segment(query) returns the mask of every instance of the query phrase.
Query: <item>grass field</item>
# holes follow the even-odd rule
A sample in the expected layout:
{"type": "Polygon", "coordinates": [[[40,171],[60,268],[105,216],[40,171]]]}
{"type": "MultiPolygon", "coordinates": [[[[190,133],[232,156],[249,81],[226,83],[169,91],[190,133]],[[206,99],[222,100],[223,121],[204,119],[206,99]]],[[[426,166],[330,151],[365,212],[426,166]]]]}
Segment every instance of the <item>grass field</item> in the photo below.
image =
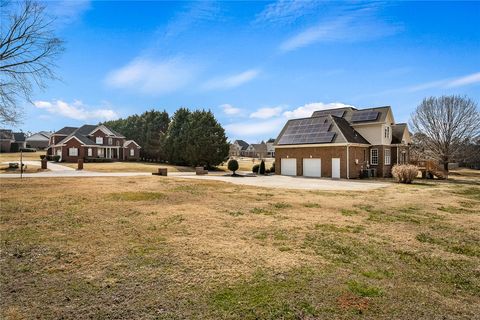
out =
{"type": "MultiPolygon", "coordinates": [[[[99,172],[156,172],[159,167],[166,168],[171,172],[188,172],[195,171],[195,169],[191,167],[177,166],[158,163],[136,162],[112,162],[110,163],[84,163],[84,170],[99,172]]],[[[67,166],[73,168],[77,168],[77,163],[70,163],[62,162],[61,165],[67,166]]]]}
{"type": "Polygon", "coordinates": [[[0,319],[56,318],[135,319],[428,319],[478,319],[480,309],[480,174],[472,171],[458,171],[449,182],[421,182],[411,185],[395,185],[370,192],[342,192],[273,190],[209,181],[149,177],[1,180],[1,200],[0,319]]]}
{"type": "MultiPolygon", "coordinates": [[[[16,152],[18,153],[0,153],[0,164],[1,162],[14,161],[19,162],[20,160],[20,152],[16,152]]],[[[47,153],[44,151],[39,151],[35,152],[23,152],[23,160],[40,160],[40,155],[44,155],[47,153]]]]}

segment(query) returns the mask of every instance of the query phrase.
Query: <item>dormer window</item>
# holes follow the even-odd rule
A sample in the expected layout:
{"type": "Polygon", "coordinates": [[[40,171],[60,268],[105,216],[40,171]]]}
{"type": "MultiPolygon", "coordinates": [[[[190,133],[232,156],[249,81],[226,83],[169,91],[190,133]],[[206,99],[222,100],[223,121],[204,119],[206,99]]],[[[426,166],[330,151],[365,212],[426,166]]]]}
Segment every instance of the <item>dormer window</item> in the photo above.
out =
{"type": "Polygon", "coordinates": [[[390,136],[390,128],[391,127],[387,126],[385,128],[385,138],[389,138],[390,136]]]}
{"type": "Polygon", "coordinates": [[[96,137],[96,144],[103,144],[103,137],[96,137]]]}
{"type": "Polygon", "coordinates": [[[113,140],[110,136],[108,139],[108,144],[111,145],[112,145],[113,141],[113,140]]]}

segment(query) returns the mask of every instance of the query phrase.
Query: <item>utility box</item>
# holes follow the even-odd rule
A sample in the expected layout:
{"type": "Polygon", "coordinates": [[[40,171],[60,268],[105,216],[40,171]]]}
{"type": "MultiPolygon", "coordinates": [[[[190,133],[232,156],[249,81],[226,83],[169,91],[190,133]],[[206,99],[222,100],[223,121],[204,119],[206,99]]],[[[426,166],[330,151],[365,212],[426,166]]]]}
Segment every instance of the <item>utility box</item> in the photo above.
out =
{"type": "Polygon", "coordinates": [[[46,158],[43,158],[41,161],[41,169],[47,169],[47,164],[48,162],[46,158]]]}

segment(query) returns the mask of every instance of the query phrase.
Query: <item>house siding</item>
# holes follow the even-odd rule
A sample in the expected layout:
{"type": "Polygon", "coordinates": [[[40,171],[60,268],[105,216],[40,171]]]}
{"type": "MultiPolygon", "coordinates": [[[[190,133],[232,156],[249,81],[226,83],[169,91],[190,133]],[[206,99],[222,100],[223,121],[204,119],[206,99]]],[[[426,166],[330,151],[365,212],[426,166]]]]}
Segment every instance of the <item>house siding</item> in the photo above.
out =
{"type": "MultiPolygon", "coordinates": [[[[281,174],[281,158],[295,158],[297,165],[297,176],[303,176],[303,158],[321,158],[321,173],[322,177],[332,177],[332,158],[340,158],[340,178],[347,178],[347,146],[338,146],[336,147],[307,147],[285,148],[275,148],[275,174],[281,174]]],[[[349,178],[358,178],[363,164],[365,161],[364,150],[368,150],[368,147],[357,147],[349,146],[349,178]],[[355,160],[355,159],[358,159],[358,165],[355,160]]]]}
{"type": "Polygon", "coordinates": [[[140,156],[140,149],[135,143],[131,142],[124,148],[124,159],[127,160],[139,160],[140,156]],[[133,147],[135,155],[134,156],[130,156],[130,149],[132,149],[133,147]]]}
{"type": "Polygon", "coordinates": [[[70,139],[70,140],[66,142],[66,146],[62,147],[62,161],[71,162],[76,162],[80,159],[83,159],[85,156],[85,150],[82,144],[81,144],[75,139],[70,139]],[[68,153],[68,149],[73,147],[78,148],[78,156],[69,156],[68,153]]]}

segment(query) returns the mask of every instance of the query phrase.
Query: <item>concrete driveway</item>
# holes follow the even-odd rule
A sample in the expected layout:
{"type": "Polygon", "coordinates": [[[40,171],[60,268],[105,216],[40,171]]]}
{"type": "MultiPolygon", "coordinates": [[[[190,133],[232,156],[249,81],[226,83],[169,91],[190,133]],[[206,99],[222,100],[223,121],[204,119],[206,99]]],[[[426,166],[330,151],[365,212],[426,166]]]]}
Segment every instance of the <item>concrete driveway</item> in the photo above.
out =
{"type": "MultiPolygon", "coordinates": [[[[357,180],[334,180],[326,178],[321,179],[315,178],[295,177],[274,175],[270,176],[254,176],[234,177],[228,176],[224,173],[212,172],[207,175],[198,176],[193,172],[169,172],[167,179],[171,177],[191,179],[210,180],[221,181],[236,184],[272,188],[296,189],[301,190],[351,190],[355,191],[376,189],[389,186],[389,184],[375,181],[357,180]]],[[[151,173],[145,172],[96,172],[84,170],[79,171],[72,168],[51,162],[49,162],[48,167],[50,171],[35,173],[25,173],[22,177],[29,178],[88,177],[122,177],[145,176],[151,176],[151,173]]],[[[21,174],[1,174],[0,178],[19,178],[21,174]]],[[[28,165],[35,165],[40,166],[40,161],[24,161],[28,165]]],[[[158,177],[158,179],[165,179],[165,177],[158,177]]]]}
{"type": "Polygon", "coordinates": [[[303,190],[352,190],[356,191],[365,190],[370,190],[389,186],[391,184],[372,181],[348,180],[336,180],[324,178],[323,179],[315,178],[295,177],[275,175],[269,176],[236,177],[235,177],[211,174],[202,176],[190,175],[180,176],[183,178],[209,180],[217,180],[236,184],[272,188],[296,189],[303,190]]]}
{"type": "MultiPolygon", "coordinates": [[[[60,171],[75,171],[75,169],[53,162],[48,162],[47,166],[49,170],[57,172],[60,171]]],[[[26,160],[28,161],[23,161],[24,164],[28,166],[29,165],[41,167],[41,161],[37,160],[26,160]]],[[[18,161],[10,161],[8,162],[3,162],[3,164],[6,164],[14,162],[20,162],[18,161]]]]}

